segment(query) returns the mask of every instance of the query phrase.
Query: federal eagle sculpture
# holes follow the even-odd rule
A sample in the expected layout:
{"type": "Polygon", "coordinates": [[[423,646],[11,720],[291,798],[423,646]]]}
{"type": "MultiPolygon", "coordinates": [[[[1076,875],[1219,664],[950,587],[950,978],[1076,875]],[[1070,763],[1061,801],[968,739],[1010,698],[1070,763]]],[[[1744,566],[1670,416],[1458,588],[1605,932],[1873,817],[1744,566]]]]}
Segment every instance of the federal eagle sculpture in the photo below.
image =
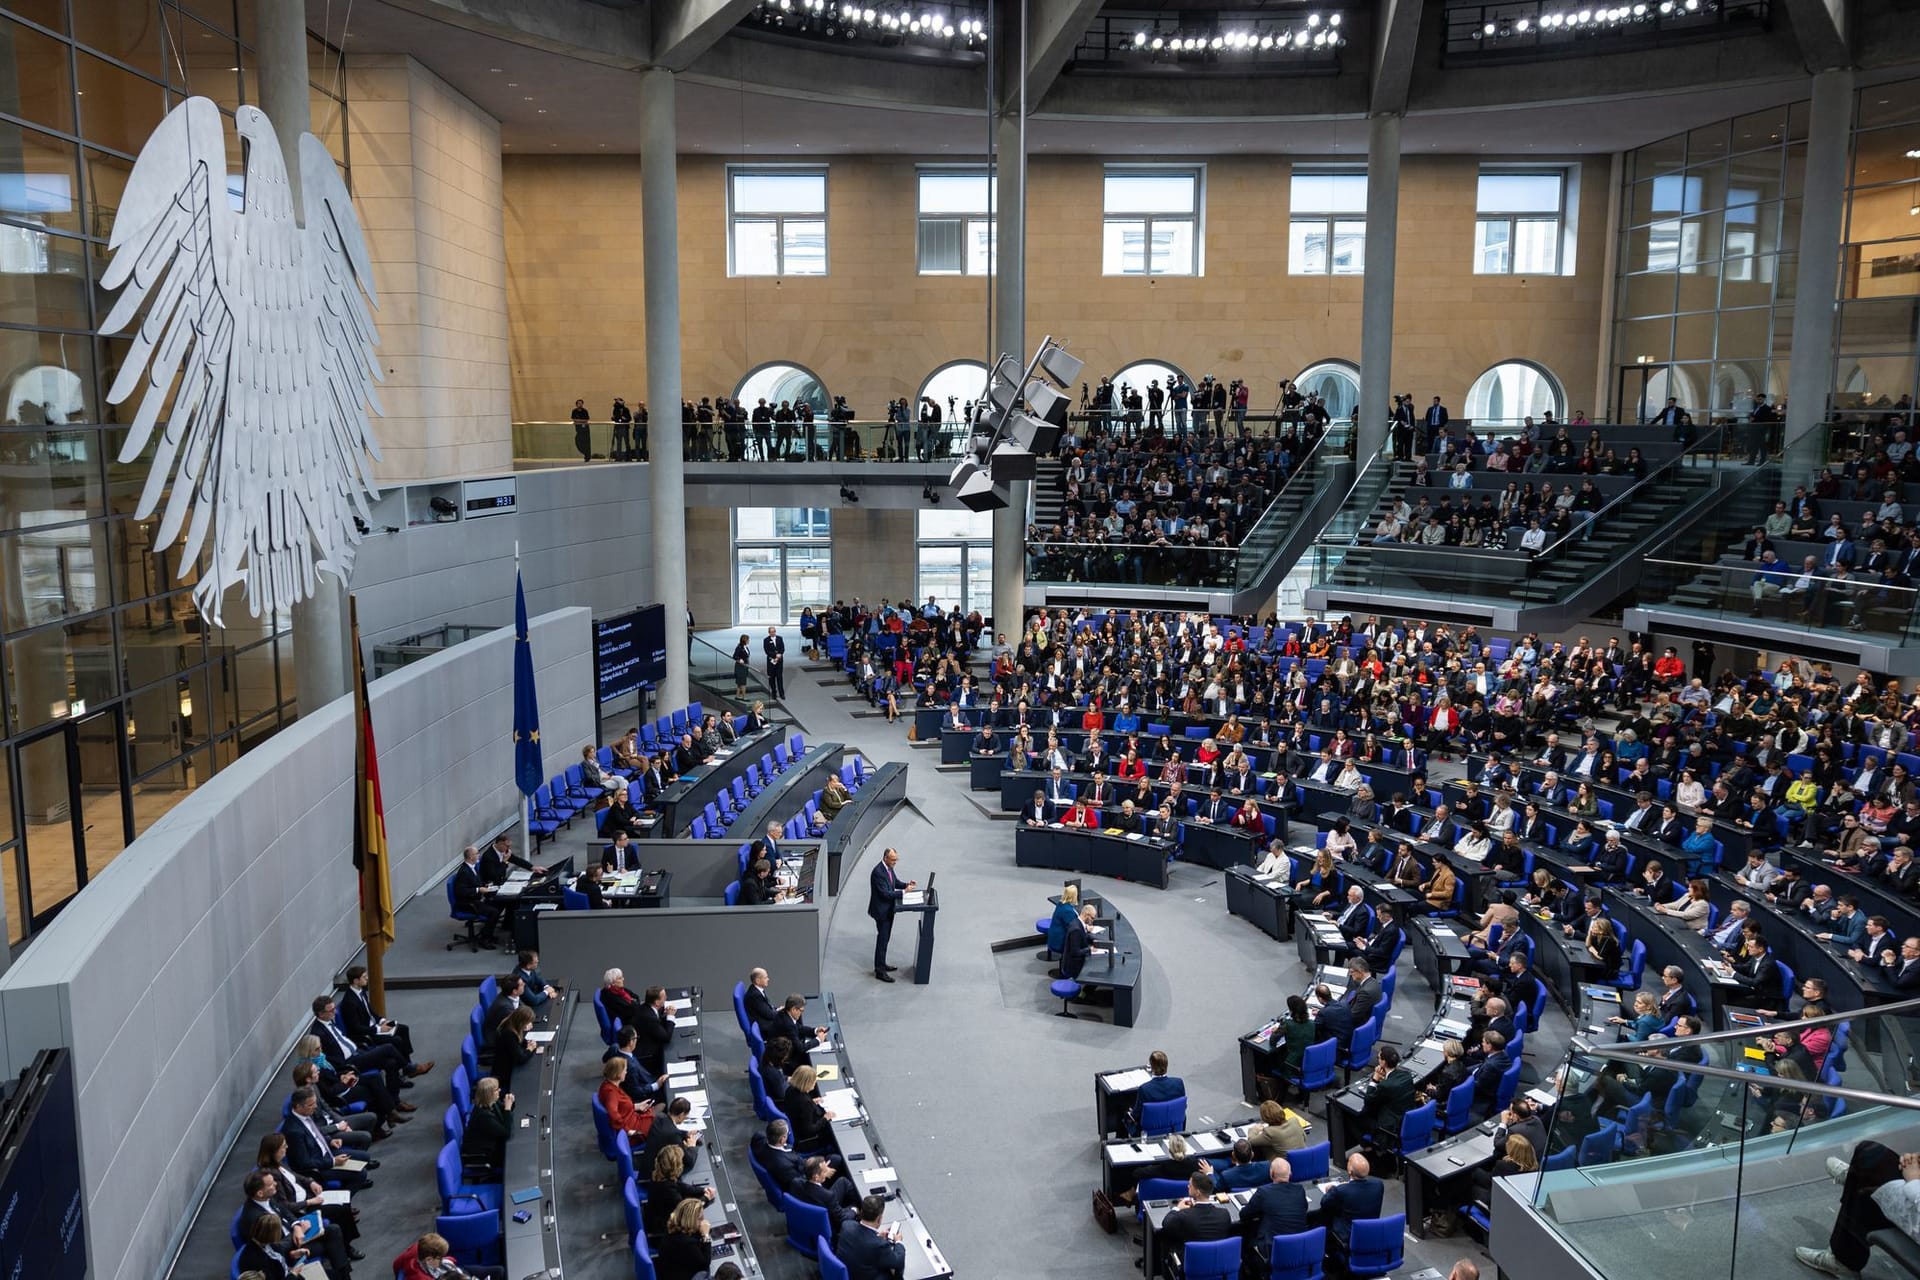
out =
{"type": "Polygon", "coordinates": [[[141,394],[119,461],[136,462],[158,437],[135,517],[146,520],[165,504],[153,545],[167,547],[186,530],[180,576],[200,565],[192,597],[203,618],[218,626],[226,590],[243,583],[249,612],[255,617],[312,596],[323,572],[346,582],[376,488],[370,464],[380,456],[368,412],[377,413],[373,272],[349,194],[325,146],[309,132],[298,139],[302,221],[296,221],[285,158],[268,117],[252,106],[240,106],[235,121],[244,145],[245,184],[240,208],[229,201],[222,117],[212,100],[195,96],[170,111],[141,150],[116,213],[103,287],[121,292],[100,330],[104,337],[131,328],[131,347],[106,398],[115,405],[141,394]]]}

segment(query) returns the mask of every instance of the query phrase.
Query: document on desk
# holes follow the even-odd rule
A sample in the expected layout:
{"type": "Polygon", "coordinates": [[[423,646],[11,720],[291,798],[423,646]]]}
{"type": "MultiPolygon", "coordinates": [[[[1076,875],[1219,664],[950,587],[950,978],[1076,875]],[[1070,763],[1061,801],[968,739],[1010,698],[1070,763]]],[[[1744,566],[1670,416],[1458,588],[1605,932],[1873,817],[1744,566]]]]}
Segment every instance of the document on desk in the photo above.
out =
{"type": "Polygon", "coordinates": [[[909,890],[902,893],[902,907],[914,907],[924,905],[926,900],[925,892],[921,890],[909,890]]]}
{"type": "Polygon", "coordinates": [[[705,1108],[709,1105],[707,1092],[703,1089],[695,1089],[682,1092],[676,1090],[675,1099],[684,1099],[695,1109],[705,1108]]]}
{"type": "Polygon", "coordinates": [[[667,1063],[667,1073],[671,1081],[694,1078],[698,1075],[699,1067],[696,1062],[683,1060],[667,1063]]]}
{"type": "Polygon", "coordinates": [[[816,1068],[816,1080],[822,1082],[840,1080],[840,1075],[839,1067],[835,1064],[827,1063],[816,1068]]]}
{"type": "Polygon", "coordinates": [[[1527,1092],[1526,1096],[1542,1108],[1555,1106],[1559,1099],[1557,1095],[1544,1088],[1536,1087],[1527,1092]]]}
{"type": "Polygon", "coordinates": [[[1143,1068],[1103,1074],[1101,1079],[1108,1089],[1115,1092],[1120,1092],[1136,1090],[1152,1078],[1149,1070],[1143,1068]]]}
{"type": "Polygon", "coordinates": [[[859,1111],[859,1099],[856,1091],[850,1087],[823,1091],[819,1094],[819,1103],[824,1110],[834,1113],[838,1117],[844,1119],[854,1117],[859,1111]]]}
{"type": "Polygon", "coordinates": [[[557,1032],[551,1030],[547,1031],[529,1031],[526,1036],[527,1043],[538,1045],[550,1043],[555,1039],[557,1032]]]}
{"type": "Polygon", "coordinates": [[[323,1190],[321,1198],[323,1206],[345,1206],[351,1204],[351,1192],[347,1190],[335,1190],[323,1190]]]}
{"type": "Polygon", "coordinates": [[[891,1166],[883,1166],[875,1168],[863,1170],[861,1176],[864,1185],[870,1187],[891,1183],[897,1183],[899,1179],[896,1169],[891,1166]]]}
{"type": "Polygon", "coordinates": [[[692,999],[686,998],[670,999],[666,1001],[666,1006],[670,1012],[678,1013],[692,1008],[692,999]]]}
{"type": "Polygon", "coordinates": [[[698,1027],[699,1023],[698,1014],[687,1013],[673,1018],[676,1029],[693,1029],[698,1027]]]}
{"type": "Polygon", "coordinates": [[[1167,1150],[1164,1144],[1156,1143],[1137,1144],[1131,1143],[1116,1143],[1109,1145],[1108,1149],[1112,1163],[1119,1164],[1149,1163],[1167,1158],[1167,1150]]]}

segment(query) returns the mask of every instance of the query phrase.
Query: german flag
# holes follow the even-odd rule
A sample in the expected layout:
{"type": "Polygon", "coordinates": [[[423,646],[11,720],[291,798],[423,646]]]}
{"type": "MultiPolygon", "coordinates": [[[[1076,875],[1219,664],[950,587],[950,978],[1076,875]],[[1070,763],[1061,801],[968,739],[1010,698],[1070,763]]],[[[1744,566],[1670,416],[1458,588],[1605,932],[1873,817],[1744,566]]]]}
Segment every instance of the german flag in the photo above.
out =
{"type": "Polygon", "coordinates": [[[353,864],[358,875],[361,916],[361,935],[369,949],[371,969],[378,973],[378,964],[371,962],[394,937],[388,849],[367,679],[362,653],[357,617],[357,600],[350,598],[350,608],[355,689],[356,796],[353,864]]]}

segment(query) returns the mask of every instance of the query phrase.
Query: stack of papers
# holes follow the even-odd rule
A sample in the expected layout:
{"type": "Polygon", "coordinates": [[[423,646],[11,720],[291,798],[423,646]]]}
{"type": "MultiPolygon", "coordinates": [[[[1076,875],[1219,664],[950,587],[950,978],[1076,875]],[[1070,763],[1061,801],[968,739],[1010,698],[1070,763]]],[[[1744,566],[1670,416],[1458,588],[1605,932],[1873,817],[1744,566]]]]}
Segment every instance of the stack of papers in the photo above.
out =
{"type": "Polygon", "coordinates": [[[860,1110],[859,1100],[856,1092],[852,1087],[821,1091],[818,1101],[822,1107],[839,1118],[846,1119],[856,1116],[860,1110]]]}
{"type": "Polygon", "coordinates": [[[902,906],[909,907],[925,905],[925,892],[920,890],[903,891],[902,900],[902,906]]]}
{"type": "Polygon", "coordinates": [[[671,1084],[678,1088],[687,1086],[698,1079],[699,1068],[697,1063],[690,1061],[678,1061],[667,1064],[667,1073],[671,1084]]]}
{"type": "Polygon", "coordinates": [[[1101,1078],[1109,1089],[1116,1092],[1137,1090],[1151,1078],[1151,1071],[1142,1068],[1105,1074],[1101,1078]]]}
{"type": "Polygon", "coordinates": [[[863,1170],[861,1174],[862,1183],[866,1186],[871,1187],[889,1183],[898,1183],[898,1173],[892,1166],[882,1166],[876,1168],[863,1170]]]}
{"type": "Polygon", "coordinates": [[[555,1039],[557,1032],[550,1030],[546,1031],[529,1031],[526,1036],[527,1043],[538,1045],[550,1043],[555,1039]]]}

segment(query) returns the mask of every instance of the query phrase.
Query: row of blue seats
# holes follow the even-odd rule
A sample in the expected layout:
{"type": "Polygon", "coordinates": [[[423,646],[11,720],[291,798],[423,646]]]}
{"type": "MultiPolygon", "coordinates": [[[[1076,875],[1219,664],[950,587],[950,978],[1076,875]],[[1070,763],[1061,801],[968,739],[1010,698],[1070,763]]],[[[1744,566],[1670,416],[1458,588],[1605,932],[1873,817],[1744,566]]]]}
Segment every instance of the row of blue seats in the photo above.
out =
{"type": "Polygon", "coordinates": [[[736,777],[717,799],[706,804],[702,813],[694,817],[690,825],[693,839],[722,838],[738,817],[775,777],[786,772],[805,757],[806,749],[803,734],[795,733],[784,743],[778,743],[758,761],[748,764],[743,777],[736,777]]]}
{"type": "MultiPolygon", "coordinates": [[[[782,827],[783,838],[793,842],[823,835],[827,824],[817,808],[823,791],[816,789],[805,803],[801,812],[785,822],[782,827]]],[[[857,793],[870,775],[863,757],[857,756],[843,764],[840,771],[840,778],[849,793],[857,793]]],[[[751,860],[752,841],[745,841],[737,846],[738,871],[741,876],[745,876],[751,860]]],[[[727,886],[724,895],[727,906],[737,905],[740,887],[737,879],[727,886]]]]}
{"type": "MultiPolygon", "coordinates": [[[[530,826],[538,843],[551,839],[583,812],[592,812],[600,797],[597,789],[588,788],[582,766],[575,763],[539,786],[533,793],[530,826]]],[[[702,724],[705,714],[703,704],[696,702],[639,727],[640,746],[649,753],[671,748],[676,743],[678,735],[702,724]]],[[[611,747],[602,745],[595,753],[596,762],[605,775],[624,779],[633,776],[634,771],[616,768],[611,747]]],[[[743,730],[746,716],[735,717],[736,731],[743,730]]]]}

